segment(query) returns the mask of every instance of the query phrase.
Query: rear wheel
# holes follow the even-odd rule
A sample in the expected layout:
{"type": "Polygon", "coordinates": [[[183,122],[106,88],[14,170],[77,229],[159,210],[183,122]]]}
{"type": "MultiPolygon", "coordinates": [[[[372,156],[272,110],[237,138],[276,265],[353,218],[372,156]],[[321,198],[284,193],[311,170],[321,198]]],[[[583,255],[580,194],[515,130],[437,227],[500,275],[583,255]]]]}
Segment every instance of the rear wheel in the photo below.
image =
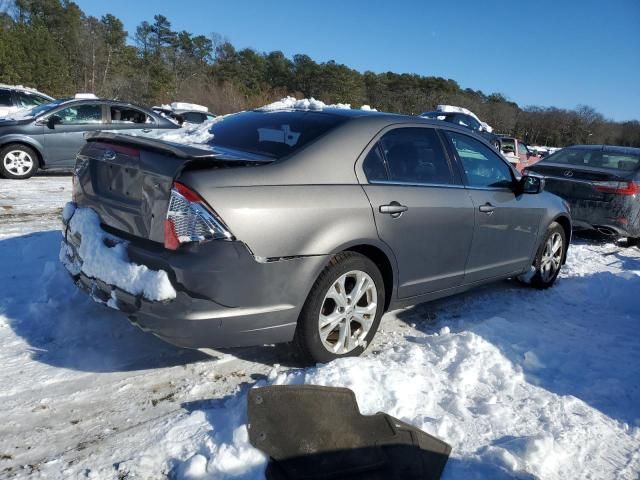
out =
{"type": "Polygon", "coordinates": [[[36,152],[29,147],[19,144],[11,144],[0,149],[0,174],[7,179],[26,179],[34,175],[38,168],[38,158],[36,152]]]}
{"type": "Polygon", "coordinates": [[[545,289],[551,287],[558,277],[566,251],[566,235],[562,226],[554,221],[548,228],[542,242],[539,247],[533,264],[531,273],[521,276],[520,280],[538,289],[545,289]]]}
{"type": "Polygon", "coordinates": [[[335,256],[319,276],[311,290],[299,317],[294,342],[300,354],[308,361],[324,363],[343,357],[360,355],[367,347],[377,331],[384,308],[384,283],[380,271],[372,261],[363,255],[353,252],[344,252],[335,256]]]}

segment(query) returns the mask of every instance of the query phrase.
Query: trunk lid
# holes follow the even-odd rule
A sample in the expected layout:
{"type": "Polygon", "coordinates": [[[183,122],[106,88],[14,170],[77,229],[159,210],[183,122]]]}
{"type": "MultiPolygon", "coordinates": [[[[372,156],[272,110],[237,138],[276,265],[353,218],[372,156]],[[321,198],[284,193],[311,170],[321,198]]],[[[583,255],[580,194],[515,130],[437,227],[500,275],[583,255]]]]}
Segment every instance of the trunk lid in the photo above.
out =
{"type": "Polygon", "coordinates": [[[598,188],[607,185],[623,184],[633,179],[634,173],[628,171],[570,165],[539,162],[526,170],[545,176],[546,184],[545,189],[568,200],[590,200],[604,202],[610,202],[616,195],[598,188]]]}
{"type": "Polygon", "coordinates": [[[255,158],[250,154],[217,149],[176,144],[148,138],[111,133],[101,132],[88,136],[86,145],[78,155],[76,166],[76,184],[74,188],[74,198],[80,207],[90,207],[98,213],[104,226],[114,229],[117,233],[162,243],[164,239],[164,225],[171,189],[175,178],[185,169],[241,167],[269,162],[263,158],[255,158]]]}

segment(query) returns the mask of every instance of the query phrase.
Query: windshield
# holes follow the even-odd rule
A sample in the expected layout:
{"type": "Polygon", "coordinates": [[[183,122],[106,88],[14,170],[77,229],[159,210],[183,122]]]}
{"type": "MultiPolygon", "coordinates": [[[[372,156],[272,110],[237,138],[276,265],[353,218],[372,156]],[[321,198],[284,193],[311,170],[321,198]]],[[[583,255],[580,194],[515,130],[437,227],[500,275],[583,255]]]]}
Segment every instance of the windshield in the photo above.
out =
{"type": "Polygon", "coordinates": [[[214,137],[210,144],[214,146],[243,151],[278,159],[290,155],[344,122],[347,118],[335,115],[312,112],[293,111],[267,112],[252,112],[239,113],[228,117],[222,121],[214,124],[210,130],[214,137]]]}
{"type": "Polygon", "coordinates": [[[54,108],[62,104],[66,100],[56,100],[51,102],[42,104],[29,109],[24,109],[20,110],[13,115],[14,118],[26,118],[37,117],[42,115],[54,108]]]}
{"type": "Polygon", "coordinates": [[[592,149],[566,148],[544,159],[544,163],[550,163],[563,164],[588,167],[613,169],[627,171],[632,171],[640,169],[640,154],[616,152],[610,152],[592,149]]]}

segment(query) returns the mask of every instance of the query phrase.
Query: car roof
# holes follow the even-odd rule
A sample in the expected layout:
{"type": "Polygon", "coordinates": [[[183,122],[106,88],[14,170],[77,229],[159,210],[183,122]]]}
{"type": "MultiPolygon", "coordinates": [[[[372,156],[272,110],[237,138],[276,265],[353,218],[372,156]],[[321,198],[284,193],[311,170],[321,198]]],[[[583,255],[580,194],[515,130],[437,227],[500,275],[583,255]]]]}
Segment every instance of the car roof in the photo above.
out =
{"type": "Polygon", "coordinates": [[[293,113],[298,112],[301,114],[311,113],[324,114],[355,119],[358,118],[379,118],[387,120],[398,120],[406,122],[413,122],[420,123],[429,122],[439,126],[442,122],[436,122],[432,119],[428,119],[418,116],[372,110],[353,109],[345,108],[326,107],[324,108],[314,109],[292,108],[287,108],[268,110],[255,109],[254,112],[267,114],[281,112],[289,112],[293,113]]]}
{"type": "Polygon", "coordinates": [[[48,98],[52,99],[54,98],[42,92],[41,92],[34,88],[21,85],[15,85],[1,84],[0,82],[0,89],[13,90],[39,95],[48,98]]]}
{"type": "Polygon", "coordinates": [[[634,147],[620,146],[601,144],[596,145],[574,145],[564,148],[570,148],[586,150],[591,150],[595,151],[599,150],[607,152],[615,153],[628,154],[640,155],[640,148],[634,147]]]}
{"type": "Polygon", "coordinates": [[[97,98],[78,98],[72,97],[70,98],[60,99],[59,105],[67,105],[77,103],[93,103],[97,102],[106,104],[110,105],[129,106],[147,111],[153,112],[153,110],[143,106],[124,101],[113,100],[109,99],[97,98]]]}

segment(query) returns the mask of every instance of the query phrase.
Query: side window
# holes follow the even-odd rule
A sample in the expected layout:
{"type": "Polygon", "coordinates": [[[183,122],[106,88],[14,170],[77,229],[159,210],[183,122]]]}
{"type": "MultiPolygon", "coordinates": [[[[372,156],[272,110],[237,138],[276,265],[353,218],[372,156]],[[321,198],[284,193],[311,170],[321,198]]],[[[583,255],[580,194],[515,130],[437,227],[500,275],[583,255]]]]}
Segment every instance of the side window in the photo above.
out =
{"type": "Polygon", "coordinates": [[[9,107],[13,106],[11,91],[9,90],[0,90],[0,106],[5,107],[9,107]]]}
{"type": "Polygon", "coordinates": [[[153,119],[142,111],[130,107],[114,105],[110,107],[111,119],[111,123],[122,124],[140,124],[153,123],[153,119]]]}
{"type": "Polygon", "coordinates": [[[452,173],[436,131],[432,128],[399,128],[386,133],[380,140],[387,163],[390,181],[423,184],[454,184],[452,173]]]}
{"type": "Polygon", "coordinates": [[[76,105],[65,108],[54,113],[61,118],[63,124],[89,124],[102,123],[102,106],[99,104],[84,104],[80,105],[76,105]]]}
{"type": "Polygon", "coordinates": [[[381,152],[379,142],[369,152],[363,163],[363,169],[369,182],[382,181],[388,180],[387,172],[381,152]]]}
{"type": "Polygon", "coordinates": [[[200,113],[196,112],[186,112],[182,114],[186,122],[198,124],[198,123],[202,123],[204,120],[204,115],[200,113]]]}
{"type": "Polygon", "coordinates": [[[446,135],[448,136],[457,152],[466,175],[469,186],[478,187],[507,187],[512,184],[513,179],[510,167],[489,147],[474,139],[469,136],[450,131],[446,131],[446,135]]]}

